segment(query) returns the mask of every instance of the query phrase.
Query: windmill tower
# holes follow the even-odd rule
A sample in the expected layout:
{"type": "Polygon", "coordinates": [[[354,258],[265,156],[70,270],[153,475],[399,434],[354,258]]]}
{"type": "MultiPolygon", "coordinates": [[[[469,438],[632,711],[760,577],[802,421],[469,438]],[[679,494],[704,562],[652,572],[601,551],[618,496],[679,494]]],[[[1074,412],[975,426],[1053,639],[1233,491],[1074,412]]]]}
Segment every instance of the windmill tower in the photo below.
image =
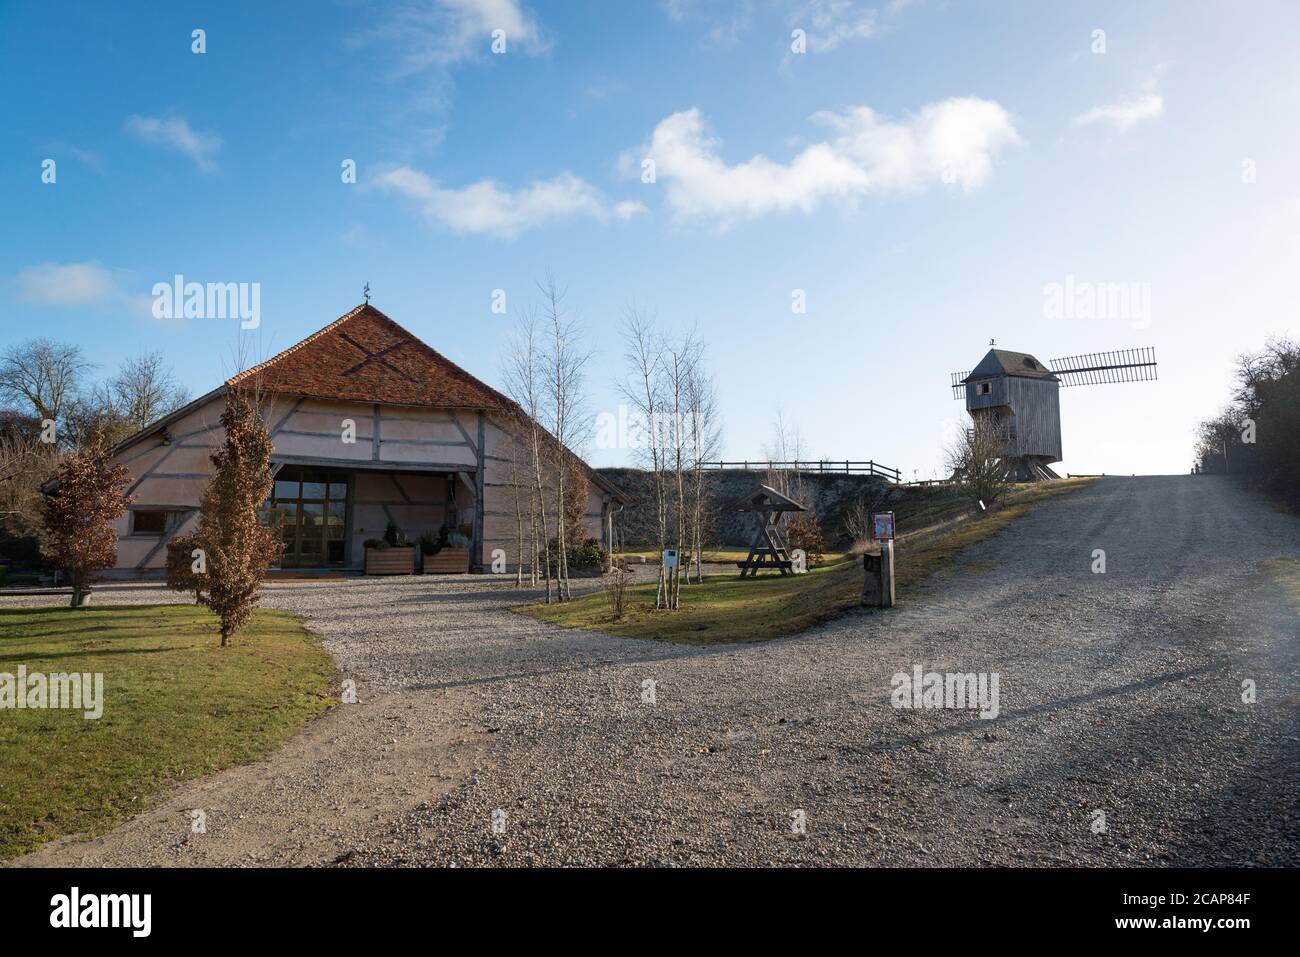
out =
{"type": "Polygon", "coordinates": [[[1062,460],[1059,388],[1071,386],[1156,380],[1157,376],[1154,348],[1142,348],[1053,359],[1047,366],[1030,354],[992,348],[972,371],[952,373],[951,384],[954,399],[965,399],[967,410],[974,422],[994,425],[1005,437],[1007,477],[1014,482],[1060,478],[1049,466],[1062,460]]]}

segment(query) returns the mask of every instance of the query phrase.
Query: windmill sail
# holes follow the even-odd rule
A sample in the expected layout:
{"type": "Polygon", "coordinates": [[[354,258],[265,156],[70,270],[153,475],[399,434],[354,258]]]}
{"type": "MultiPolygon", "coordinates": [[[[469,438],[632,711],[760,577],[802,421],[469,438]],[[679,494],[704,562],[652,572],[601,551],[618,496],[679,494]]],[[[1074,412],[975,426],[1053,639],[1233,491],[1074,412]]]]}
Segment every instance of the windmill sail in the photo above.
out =
{"type": "Polygon", "coordinates": [[[965,399],[965,388],[964,381],[970,375],[969,371],[951,373],[951,386],[953,395],[953,399],[965,399]]]}
{"type": "Polygon", "coordinates": [[[1053,372],[1060,380],[1061,387],[1084,385],[1157,380],[1157,365],[1153,346],[1140,348],[1052,359],[1049,364],[1053,372]]]}

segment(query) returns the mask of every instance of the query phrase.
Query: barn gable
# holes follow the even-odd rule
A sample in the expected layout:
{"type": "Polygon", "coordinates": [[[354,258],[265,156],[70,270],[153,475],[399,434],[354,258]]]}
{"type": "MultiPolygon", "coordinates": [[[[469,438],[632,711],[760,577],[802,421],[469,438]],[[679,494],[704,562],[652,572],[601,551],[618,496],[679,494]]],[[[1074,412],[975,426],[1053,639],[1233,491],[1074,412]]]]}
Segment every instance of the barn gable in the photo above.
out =
{"type": "Polygon", "coordinates": [[[407,406],[511,413],[517,408],[512,401],[450,361],[367,302],[276,356],[229,379],[226,386],[256,386],[265,391],[341,401],[354,401],[407,406]]]}

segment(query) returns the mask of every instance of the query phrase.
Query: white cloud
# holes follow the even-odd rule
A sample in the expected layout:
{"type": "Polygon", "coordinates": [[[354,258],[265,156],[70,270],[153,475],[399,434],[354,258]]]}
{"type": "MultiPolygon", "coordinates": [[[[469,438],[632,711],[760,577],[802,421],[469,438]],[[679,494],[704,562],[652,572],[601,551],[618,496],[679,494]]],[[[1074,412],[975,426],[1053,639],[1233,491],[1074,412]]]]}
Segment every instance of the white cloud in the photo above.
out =
{"type": "Polygon", "coordinates": [[[222,140],[216,133],[194,131],[184,117],[161,118],[132,115],[126,122],[127,130],[144,142],[165,147],[188,156],[202,173],[210,173],[216,170],[215,155],[220,148],[222,140]]]}
{"type": "Polygon", "coordinates": [[[956,185],[969,192],[981,186],[991,175],[994,159],[1003,148],[1020,141],[1009,114],[999,103],[975,98],[954,98],[924,106],[918,114],[901,121],[886,120],[865,105],[841,113],[819,112],[812,120],[832,133],[834,138],[808,146],[786,164],[759,155],[732,165],[720,157],[720,142],[708,134],[698,107],[674,114],[661,121],[640,153],[625,153],[620,164],[626,170],[639,169],[644,156],[654,160],[657,181],[665,183],[667,201],[678,220],[707,219],[724,229],[736,222],[778,212],[810,212],[829,199],[853,202],[868,194],[917,192],[937,183],[956,185]]]}
{"type": "Polygon", "coordinates": [[[123,294],[111,272],[95,260],[86,262],[63,264],[47,262],[21,270],[16,276],[21,298],[25,301],[41,305],[64,306],[99,305],[122,298],[123,294]]]}
{"type": "Polygon", "coordinates": [[[1163,113],[1164,103],[1163,96],[1158,92],[1156,79],[1150,79],[1143,83],[1139,90],[1112,103],[1095,106],[1072,120],[1072,125],[1083,126],[1099,123],[1109,124],[1119,131],[1126,131],[1143,120],[1159,116],[1163,113]]]}
{"type": "Polygon", "coordinates": [[[850,0],[810,0],[791,20],[792,26],[804,28],[807,35],[807,49],[813,53],[831,52],[847,42],[874,37],[879,31],[879,12],[873,8],[865,8],[850,0]]]}
{"type": "Polygon", "coordinates": [[[408,75],[432,70],[443,71],[461,62],[490,54],[493,32],[504,30],[507,53],[520,51],[531,54],[545,53],[550,47],[537,21],[518,0],[410,0],[395,7],[383,22],[372,31],[368,39],[378,40],[397,53],[399,74],[408,75]]]}
{"type": "Polygon", "coordinates": [[[582,216],[605,222],[611,215],[625,221],[646,210],[640,202],[621,202],[611,208],[600,190],[567,171],[549,180],[538,180],[521,189],[507,188],[488,178],[458,189],[447,189],[425,174],[408,166],[399,166],[381,172],[374,181],[378,188],[404,196],[417,204],[426,218],[461,233],[486,234],[508,239],[553,221],[582,216]]]}

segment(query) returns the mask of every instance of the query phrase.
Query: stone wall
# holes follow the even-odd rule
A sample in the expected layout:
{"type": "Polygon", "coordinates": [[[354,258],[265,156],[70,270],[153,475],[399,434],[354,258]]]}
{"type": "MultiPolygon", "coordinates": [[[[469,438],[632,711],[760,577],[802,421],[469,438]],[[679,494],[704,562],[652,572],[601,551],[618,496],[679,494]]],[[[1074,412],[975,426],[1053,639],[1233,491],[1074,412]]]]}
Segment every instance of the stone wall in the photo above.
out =
{"type": "MultiPolygon", "coordinates": [[[[843,543],[843,513],[852,502],[861,497],[894,499],[900,490],[878,476],[834,474],[802,473],[797,477],[803,492],[790,496],[815,510],[828,545],[843,543]]],[[[752,540],[755,528],[753,514],[734,512],[733,504],[769,479],[765,471],[715,470],[705,473],[706,510],[712,529],[707,541],[713,546],[748,546],[752,540]]],[[[616,518],[616,525],[622,530],[623,542],[627,546],[652,543],[657,538],[652,474],[640,469],[606,468],[597,470],[626,493],[631,501],[616,518]]],[[[675,488],[669,488],[670,500],[675,496],[675,488]]],[[[675,517],[670,519],[671,527],[675,524],[675,517]]]]}

